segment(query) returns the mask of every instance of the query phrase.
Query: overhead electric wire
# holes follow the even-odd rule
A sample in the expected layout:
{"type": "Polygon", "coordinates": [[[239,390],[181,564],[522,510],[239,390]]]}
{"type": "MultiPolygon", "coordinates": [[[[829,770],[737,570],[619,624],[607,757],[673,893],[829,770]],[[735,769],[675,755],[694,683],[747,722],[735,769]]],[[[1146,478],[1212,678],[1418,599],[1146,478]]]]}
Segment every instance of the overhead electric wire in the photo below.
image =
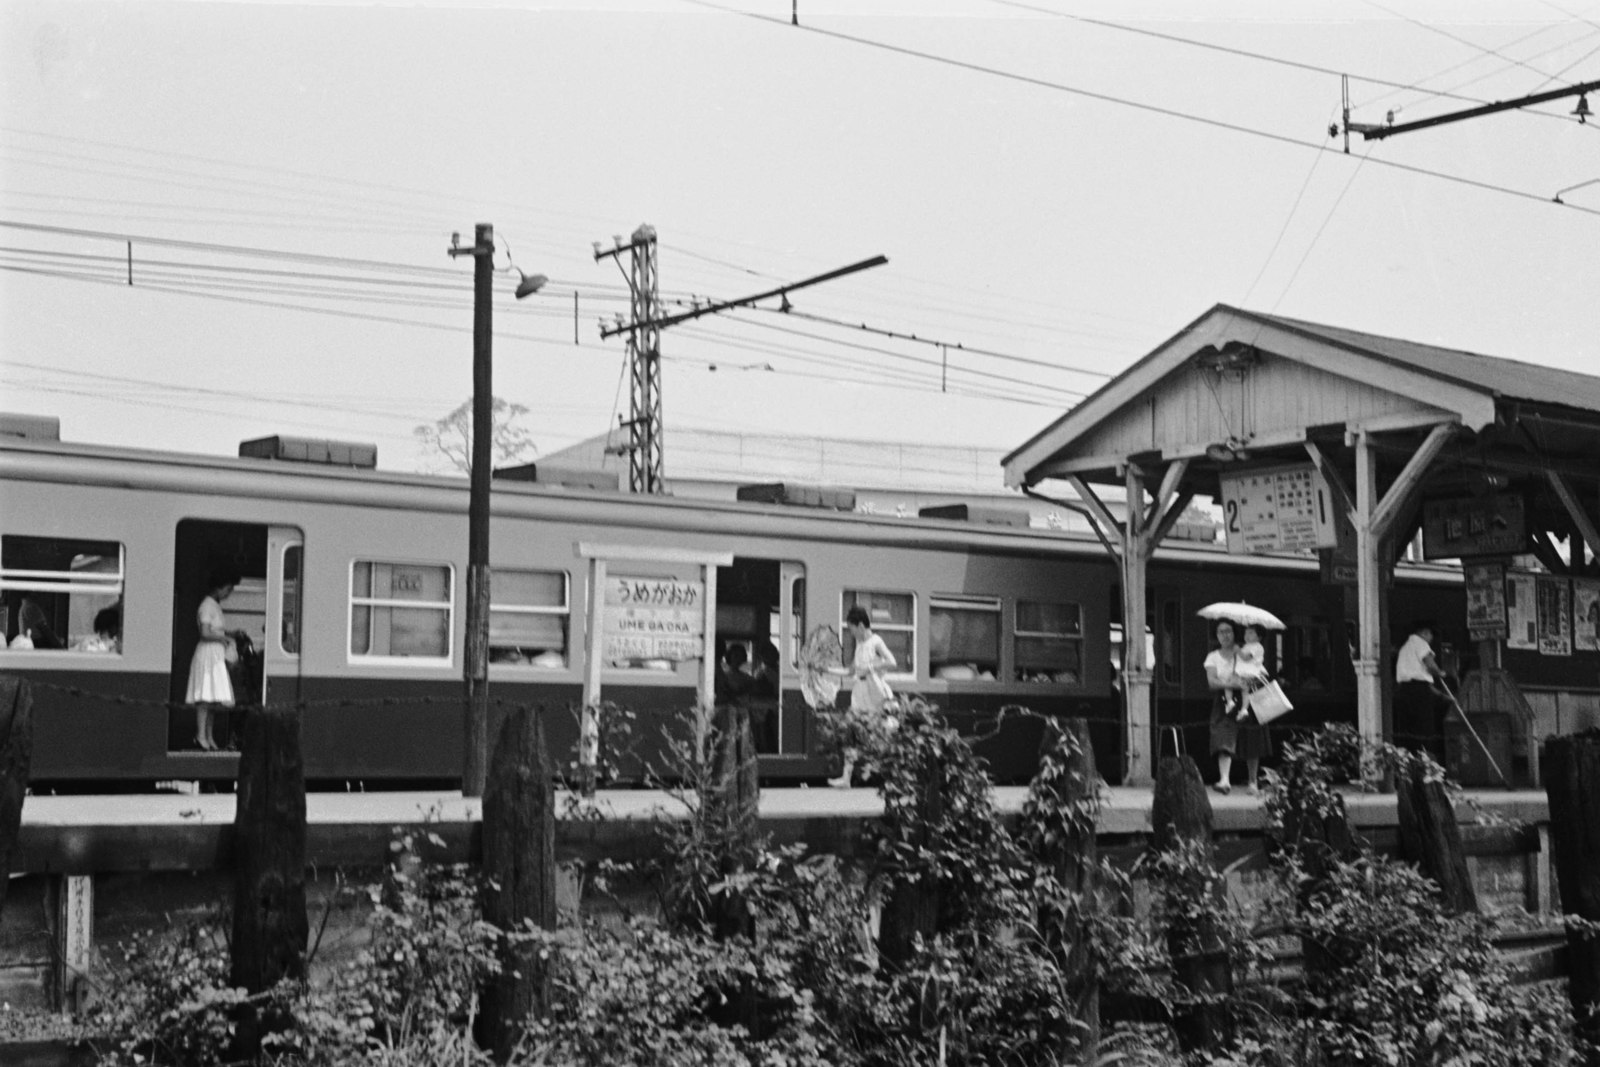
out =
{"type": "MultiPolygon", "coordinates": [[[[1291,146],[1336,154],[1343,154],[1326,144],[1199,115],[986,65],[809,24],[803,22],[798,28],[802,31],[907,57],[931,62],[1036,87],[1065,93],[1291,146]]],[[[1390,160],[1373,158],[1371,162],[1378,166],[1548,205],[1553,202],[1549,197],[1463,176],[1390,160]]],[[[733,9],[705,0],[688,0],[698,6],[757,20],[788,29],[791,22],[770,15],[733,9]]],[[[1565,204],[1567,208],[1600,218],[1600,210],[1565,204]]]]}
{"type": "Polygon", "coordinates": [[[1361,170],[1370,157],[1371,146],[1362,155],[1357,165],[1351,173],[1318,229],[1312,238],[1271,309],[1271,314],[1275,312],[1287,295],[1333,217],[1361,170]]]}
{"type": "Polygon", "coordinates": [[[899,332],[863,323],[856,323],[788,308],[755,307],[748,310],[767,312],[861,331],[898,340],[905,340],[950,350],[1057,371],[1082,374],[1108,379],[1114,376],[1113,372],[1016,355],[968,345],[961,342],[942,341],[913,334],[899,332]]]}
{"type": "Polygon", "coordinates": [[[1240,302],[1240,306],[1247,306],[1250,298],[1266,272],[1283,240],[1320,163],[1323,157],[1320,153],[1313,157],[1311,166],[1270,249],[1254,279],[1240,302]]]}
{"type": "MultiPolygon", "coordinates": [[[[1336,77],[1348,76],[1353,80],[1390,87],[1399,91],[1420,91],[1434,96],[1481,104],[1489,101],[1442,91],[1434,92],[1409,84],[1358,74],[1235,47],[1222,45],[1132,25],[1081,15],[1018,0],[992,0],[999,4],[1171,42],[1254,60],[1336,77]]],[[[1553,113],[1526,109],[1526,113],[1556,118],[1564,118],[1553,113]]],[[[1531,37],[1550,27],[1545,27],[1526,36],[1531,37]]]]}
{"type": "Polygon", "coordinates": [[[1526,62],[1491,49],[1453,33],[1439,26],[1431,24],[1394,10],[1375,0],[1364,0],[1368,5],[1429,32],[1434,33],[1459,44],[1512,65],[1518,66],[1544,77],[1549,77],[1546,72],[1526,62]]]}

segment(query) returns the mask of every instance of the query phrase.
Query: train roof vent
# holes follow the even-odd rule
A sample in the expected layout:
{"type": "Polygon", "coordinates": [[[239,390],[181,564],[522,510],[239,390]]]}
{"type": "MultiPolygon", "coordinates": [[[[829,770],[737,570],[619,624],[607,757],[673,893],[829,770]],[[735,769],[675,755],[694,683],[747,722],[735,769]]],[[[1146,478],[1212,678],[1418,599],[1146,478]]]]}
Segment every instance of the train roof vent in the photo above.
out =
{"type": "Polygon", "coordinates": [[[11,437],[31,440],[52,441],[60,442],[60,419],[55,417],[8,413],[0,412],[0,437],[11,437]]]}
{"type": "Polygon", "coordinates": [[[517,466],[497,469],[492,473],[495,479],[519,482],[527,482],[571,488],[616,491],[621,490],[621,475],[619,470],[608,470],[563,466],[554,464],[534,462],[517,466]]]}
{"type": "Polygon", "coordinates": [[[368,469],[376,468],[376,445],[276,435],[240,442],[238,454],[242,457],[368,469]]]}
{"type": "Polygon", "coordinates": [[[921,507],[918,512],[920,517],[956,520],[984,524],[1029,528],[1032,521],[1028,509],[987,505],[958,504],[921,507]]]}
{"type": "Polygon", "coordinates": [[[770,503],[844,511],[854,511],[856,504],[856,495],[853,490],[791,483],[763,483],[740,486],[736,492],[737,500],[744,501],[770,503]]]}

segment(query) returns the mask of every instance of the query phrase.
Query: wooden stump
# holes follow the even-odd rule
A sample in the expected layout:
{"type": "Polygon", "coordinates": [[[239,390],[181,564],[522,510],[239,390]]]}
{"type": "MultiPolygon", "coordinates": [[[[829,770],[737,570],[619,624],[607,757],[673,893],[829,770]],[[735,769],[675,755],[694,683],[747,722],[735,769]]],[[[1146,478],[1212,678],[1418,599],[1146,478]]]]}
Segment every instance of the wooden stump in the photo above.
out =
{"type": "Polygon", "coordinates": [[[1442,782],[1427,782],[1419,761],[1410,761],[1397,784],[1398,822],[1402,857],[1415,865],[1441,888],[1443,909],[1452,914],[1476,913],[1478,905],[1457,822],[1442,782]]]}
{"type": "Polygon", "coordinates": [[[1088,929],[1097,910],[1098,838],[1093,814],[1097,809],[1098,778],[1087,720],[1072,719],[1061,722],[1051,719],[1047,724],[1035,787],[1048,791],[1057,810],[1078,810],[1086,816],[1055,828],[1038,858],[1078,902],[1075,921],[1065,922],[1057,911],[1048,908],[1040,917],[1041,938],[1062,963],[1067,998],[1079,1026],[1075,1038],[1079,1060],[1086,1063],[1097,1059],[1101,1028],[1099,981],[1088,929]]]}
{"type": "MultiPolygon", "coordinates": [[[[283,979],[304,979],[309,928],[306,906],[306,802],[298,708],[253,707],[245,710],[239,762],[238,795],[233,843],[235,879],[231,973],[231,984],[252,994],[267,990],[283,979]]],[[[261,1036],[283,1024],[271,1014],[248,1004],[240,1008],[234,1048],[235,1057],[250,1061],[259,1056],[261,1036]]]]}
{"type": "Polygon", "coordinates": [[[1190,922],[1170,924],[1166,938],[1174,969],[1175,982],[1185,995],[1174,1011],[1174,1027],[1181,1048],[1187,1052],[1216,1050],[1224,1045],[1228,1035],[1228,1001],[1233,989],[1231,961],[1217,920],[1206,913],[1203,897],[1219,908],[1224,900],[1213,884],[1209,868],[1214,858],[1213,814],[1203,777],[1191,756],[1163,758],[1158,767],[1152,807],[1153,846],[1159,853],[1189,853],[1208,869],[1177,875],[1164,891],[1190,902],[1181,909],[1196,915],[1190,922]]]}
{"type": "MultiPolygon", "coordinates": [[[[1593,922],[1600,921],[1600,732],[1590,731],[1582,734],[1554,737],[1545,742],[1542,761],[1549,809],[1553,816],[1550,828],[1553,856],[1563,912],[1593,922]]],[[[1578,931],[1568,931],[1569,993],[1578,1034],[1592,1043],[1600,1041],[1600,936],[1578,931]]],[[[1592,1055],[1588,1062],[1594,1065],[1598,1059],[1592,1055]]]]}
{"type": "MultiPolygon", "coordinates": [[[[554,787],[539,711],[517,706],[507,715],[490,761],[483,803],[483,912],[486,920],[504,932],[519,929],[527,920],[548,931],[557,926],[554,787]]],[[[502,1063],[513,1053],[529,1015],[543,1014],[550,1000],[549,976],[536,943],[502,945],[501,970],[483,989],[476,1038],[502,1063]]]]}
{"type": "MultiPolygon", "coordinates": [[[[735,704],[718,709],[716,754],[713,766],[712,792],[708,798],[708,820],[723,847],[721,866],[724,876],[748,870],[755,862],[759,836],[759,764],[747,709],[735,704]]],[[[754,917],[741,892],[728,891],[711,901],[712,934],[720,940],[741,936],[754,937],[754,917]]]]}
{"type": "Polygon", "coordinates": [[[11,862],[20,828],[21,817],[30,771],[32,744],[32,688],[24,678],[0,673],[0,908],[3,908],[10,872],[11,862]]]}

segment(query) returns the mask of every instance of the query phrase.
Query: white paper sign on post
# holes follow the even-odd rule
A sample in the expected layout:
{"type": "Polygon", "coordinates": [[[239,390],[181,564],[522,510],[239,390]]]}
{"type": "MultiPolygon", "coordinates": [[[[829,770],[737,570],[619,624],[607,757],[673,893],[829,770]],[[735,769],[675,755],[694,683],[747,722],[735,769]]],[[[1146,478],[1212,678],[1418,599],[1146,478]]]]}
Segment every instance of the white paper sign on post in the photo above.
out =
{"type": "Polygon", "coordinates": [[[1220,480],[1227,548],[1230,553],[1250,553],[1328,548],[1337,544],[1334,505],[1325,481],[1313,464],[1224,473],[1220,480]]]}

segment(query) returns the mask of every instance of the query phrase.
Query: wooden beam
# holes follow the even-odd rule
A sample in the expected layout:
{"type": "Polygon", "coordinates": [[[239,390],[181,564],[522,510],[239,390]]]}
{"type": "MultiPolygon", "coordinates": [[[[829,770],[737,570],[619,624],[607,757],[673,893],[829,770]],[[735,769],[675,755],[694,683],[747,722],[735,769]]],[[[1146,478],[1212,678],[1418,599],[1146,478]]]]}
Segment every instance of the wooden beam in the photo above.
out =
{"type": "Polygon", "coordinates": [[[1093,520],[1100,525],[1104,538],[1121,547],[1124,534],[1123,524],[1118,523],[1087,483],[1074,474],[1065,479],[1090,511],[1093,520]]]}
{"type": "Polygon", "coordinates": [[[1156,525],[1163,518],[1165,510],[1180,485],[1189,465],[1189,459],[1178,459],[1168,464],[1161,483],[1153,501],[1144,525],[1148,527],[1156,525]]]}
{"type": "Polygon", "coordinates": [[[1344,483],[1337,469],[1316,443],[1308,440],[1303,445],[1327,485],[1334,499],[1335,506],[1341,508],[1352,525],[1356,522],[1357,512],[1353,497],[1349,489],[1344,483]]]}
{"type": "Polygon", "coordinates": [[[1193,499],[1195,492],[1193,488],[1185,488],[1171,504],[1155,526],[1147,540],[1146,557],[1149,558],[1166,537],[1193,499]]]}
{"type": "Polygon", "coordinates": [[[1600,559],[1600,536],[1592,519],[1584,508],[1565,477],[1556,471],[1547,469],[1546,474],[1554,490],[1567,510],[1584,542],[1596,557],[1600,559]]]}
{"type": "Polygon", "coordinates": [[[1546,532],[1541,530],[1529,530],[1529,540],[1533,553],[1546,568],[1554,575],[1567,575],[1570,571],[1569,565],[1562,560],[1558,551],[1546,532]]]}
{"type": "Polygon", "coordinates": [[[1378,504],[1372,516],[1373,529],[1377,536],[1383,536],[1409,496],[1420,482],[1434,459],[1454,432],[1457,424],[1452,421],[1435,426],[1407,463],[1398,477],[1378,504]]]}

